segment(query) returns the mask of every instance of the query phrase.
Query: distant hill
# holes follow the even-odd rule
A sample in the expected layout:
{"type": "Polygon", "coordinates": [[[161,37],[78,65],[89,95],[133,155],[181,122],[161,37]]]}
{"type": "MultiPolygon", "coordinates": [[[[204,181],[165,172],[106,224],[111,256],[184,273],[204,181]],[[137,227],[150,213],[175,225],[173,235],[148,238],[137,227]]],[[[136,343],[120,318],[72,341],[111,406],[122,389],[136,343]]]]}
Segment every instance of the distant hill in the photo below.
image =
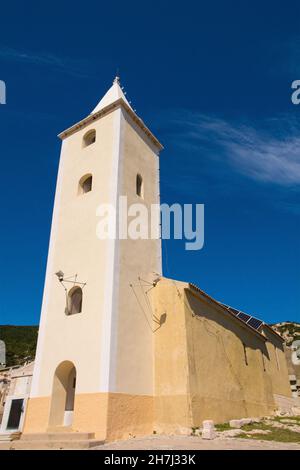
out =
{"type": "MultiPolygon", "coordinates": [[[[38,331],[38,326],[24,326],[4,325],[0,325],[0,340],[3,340],[6,344],[6,356],[7,366],[22,364],[27,361],[34,360],[35,356],[38,331]]],[[[288,321],[269,325],[283,337],[287,345],[290,346],[294,340],[300,340],[300,323],[288,321]]]]}
{"type": "Polygon", "coordinates": [[[300,323],[289,321],[285,321],[287,322],[282,322],[274,324],[269,325],[283,337],[285,341],[287,346],[290,346],[294,340],[300,340],[300,323]]]}
{"type": "Polygon", "coordinates": [[[4,341],[6,345],[6,360],[7,366],[22,364],[26,361],[32,360],[35,358],[35,354],[37,341],[38,330],[38,326],[24,326],[4,325],[0,325],[0,339],[4,341]]]}

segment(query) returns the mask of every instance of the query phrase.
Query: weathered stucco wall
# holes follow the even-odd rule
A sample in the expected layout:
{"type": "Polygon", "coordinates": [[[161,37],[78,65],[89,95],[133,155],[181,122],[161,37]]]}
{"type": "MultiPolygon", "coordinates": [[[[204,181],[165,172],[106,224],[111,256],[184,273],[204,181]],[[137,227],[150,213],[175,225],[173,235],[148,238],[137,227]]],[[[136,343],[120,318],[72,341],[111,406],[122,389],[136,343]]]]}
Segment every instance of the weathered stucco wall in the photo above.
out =
{"type": "Polygon", "coordinates": [[[71,428],[60,427],[60,428],[48,426],[50,412],[51,398],[45,397],[31,398],[28,403],[23,432],[26,433],[67,432],[94,432],[96,439],[103,440],[111,440],[124,439],[135,436],[140,436],[152,434],[153,430],[153,398],[148,396],[139,396],[124,394],[102,393],[92,393],[88,394],[77,394],[75,400],[73,424],[71,428]]]}
{"type": "Polygon", "coordinates": [[[154,404],[154,427],[157,432],[184,432],[191,429],[192,423],[189,390],[189,370],[185,319],[183,297],[183,283],[163,278],[151,292],[154,305],[154,314],[158,319],[165,314],[165,322],[159,327],[156,323],[154,326],[156,330],[154,334],[155,343],[154,362],[155,391],[154,404]]]}
{"type": "MultiPolygon", "coordinates": [[[[192,427],[200,426],[203,420],[212,419],[217,423],[240,417],[268,415],[275,409],[274,394],[289,398],[290,394],[286,364],[280,340],[267,330],[263,332],[267,340],[261,335],[254,333],[208,298],[188,288],[188,284],[162,278],[149,294],[153,314],[156,320],[152,322],[152,335],[154,343],[153,356],[153,369],[154,395],[115,393],[77,394],[75,400],[73,431],[95,431],[97,438],[111,440],[149,434],[155,431],[159,433],[189,433],[192,427]],[[277,363],[275,345],[279,350],[277,363]]],[[[31,416],[30,423],[25,422],[25,432],[46,432],[45,425],[49,421],[50,397],[42,397],[29,400],[28,412],[31,416]]]]}
{"type": "Polygon", "coordinates": [[[187,325],[190,391],[192,404],[193,422],[195,426],[199,426],[204,419],[212,419],[216,422],[223,422],[233,418],[268,415],[274,408],[272,383],[263,366],[268,357],[268,351],[264,340],[247,329],[244,325],[228,315],[223,309],[193,293],[186,290],[185,316],[187,325]]]}
{"type": "Polygon", "coordinates": [[[288,374],[288,367],[283,343],[276,333],[274,333],[267,327],[263,325],[262,332],[267,339],[266,345],[268,350],[268,358],[266,362],[266,373],[270,376],[272,383],[273,390],[273,394],[286,396],[287,397],[291,397],[291,391],[289,383],[288,374]]]}
{"type": "Polygon", "coordinates": [[[106,438],[108,440],[126,439],[132,437],[152,434],[153,430],[153,396],[110,393],[108,400],[107,429],[106,438]]]}
{"type": "Polygon", "coordinates": [[[286,364],[279,338],[268,335],[265,342],[263,335],[253,332],[241,322],[231,316],[220,306],[198,293],[187,289],[188,285],[163,278],[154,291],[153,298],[156,315],[166,312],[166,322],[155,332],[155,427],[160,431],[180,432],[187,428],[200,426],[204,419],[213,419],[216,423],[227,421],[234,418],[269,415],[275,408],[274,393],[290,396],[286,364]],[[277,367],[274,345],[278,348],[277,354],[280,362],[280,371],[277,367]]]}

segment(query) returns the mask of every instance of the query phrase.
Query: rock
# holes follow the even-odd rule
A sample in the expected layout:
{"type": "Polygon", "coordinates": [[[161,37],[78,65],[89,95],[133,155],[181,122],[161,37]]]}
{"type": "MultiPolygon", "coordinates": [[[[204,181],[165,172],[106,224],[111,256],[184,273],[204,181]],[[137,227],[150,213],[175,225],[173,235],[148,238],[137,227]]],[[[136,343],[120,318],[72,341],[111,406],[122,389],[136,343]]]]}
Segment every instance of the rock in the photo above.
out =
{"type": "Polygon", "coordinates": [[[240,428],[245,425],[256,423],[258,423],[262,420],[259,418],[240,418],[242,419],[238,419],[230,420],[229,423],[230,427],[235,428],[240,428]]]}
{"type": "Polygon", "coordinates": [[[252,423],[259,423],[264,419],[261,418],[252,418],[252,423]]]}
{"type": "Polygon", "coordinates": [[[216,437],[216,433],[214,425],[214,422],[211,420],[205,420],[207,421],[203,421],[203,428],[202,435],[202,439],[209,439],[209,440],[217,438],[216,437]]]}
{"type": "Polygon", "coordinates": [[[240,420],[241,426],[247,425],[253,423],[253,422],[252,418],[244,418],[240,420]]]}
{"type": "Polygon", "coordinates": [[[242,424],[241,425],[241,420],[235,419],[234,420],[230,420],[229,423],[230,427],[235,428],[241,428],[242,424]]]}
{"type": "Polygon", "coordinates": [[[300,416],[300,405],[299,407],[297,406],[293,407],[292,408],[292,412],[293,416],[300,416]]]}
{"type": "Polygon", "coordinates": [[[216,432],[214,430],[210,429],[204,429],[202,432],[202,439],[211,440],[216,438],[216,432]]]}

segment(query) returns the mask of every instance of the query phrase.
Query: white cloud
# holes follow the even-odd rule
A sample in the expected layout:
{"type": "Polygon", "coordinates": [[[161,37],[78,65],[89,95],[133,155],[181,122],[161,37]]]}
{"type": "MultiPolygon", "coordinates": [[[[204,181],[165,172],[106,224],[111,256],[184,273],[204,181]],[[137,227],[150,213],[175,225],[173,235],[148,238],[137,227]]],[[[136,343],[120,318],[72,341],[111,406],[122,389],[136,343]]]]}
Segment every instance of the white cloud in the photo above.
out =
{"type": "Polygon", "coordinates": [[[87,76],[84,70],[83,62],[80,60],[75,60],[68,58],[63,58],[52,54],[46,53],[41,53],[37,54],[30,51],[24,51],[15,49],[8,47],[2,46],[4,47],[0,47],[0,58],[4,60],[16,62],[25,62],[30,63],[35,65],[52,67],[54,69],[69,73],[71,75],[82,77],[87,76]]]}
{"type": "Polygon", "coordinates": [[[25,61],[39,64],[56,65],[63,66],[62,60],[57,57],[52,55],[42,54],[38,55],[6,47],[2,47],[0,50],[0,57],[4,59],[14,60],[19,61],[25,61]]]}
{"type": "Polygon", "coordinates": [[[256,180],[266,181],[283,185],[300,185],[300,126],[293,121],[289,121],[285,118],[268,120],[261,124],[260,129],[250,125],[230,122],[225,120],[197,113],[184,112],[175,121],[181,129],[178,139],[183,139],[184,143],[194,148],[201,148],[208,145],[221,153],[236,170],[256,180]]]}

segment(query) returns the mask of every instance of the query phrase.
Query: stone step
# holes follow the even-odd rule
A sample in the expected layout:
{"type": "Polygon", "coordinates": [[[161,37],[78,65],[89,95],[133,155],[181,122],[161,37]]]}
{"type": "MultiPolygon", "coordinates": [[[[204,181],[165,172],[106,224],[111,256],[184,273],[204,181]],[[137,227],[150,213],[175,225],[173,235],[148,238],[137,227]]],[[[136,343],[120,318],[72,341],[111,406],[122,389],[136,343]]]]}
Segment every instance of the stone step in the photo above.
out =
{"type": "Polygon", "coordinates": [[[76,441],[82,441],[91,440],[95,438],[95,434],[92,432],[50,432],[46,433],[30,433],[22,434],[21,441],[71,441],[75,440],[76,441]]]}
{"type": "Polygon", "coordinates": [[[0,442],[8,442],[17,439],[19,439],[21,434],[20,432],[13,432],[11,433],[4,433],[0,434],[0,442]]]}
{"type": "Polygon", "coordinates": [[[104,441],[96,440],[97,439],[75,440],[37,440],[29,441],[22,439],[18,441],[12,441],[9,446],[9,450],[70,450],[74,449],[79,450],[89,449],[96,446],[104,444],[104,441]]]}
{"type": "Polygon", "coordinates": [[[10,434],[0,434],[0,442],[4,442],[11,441],[11,437],[10,434]]]}

